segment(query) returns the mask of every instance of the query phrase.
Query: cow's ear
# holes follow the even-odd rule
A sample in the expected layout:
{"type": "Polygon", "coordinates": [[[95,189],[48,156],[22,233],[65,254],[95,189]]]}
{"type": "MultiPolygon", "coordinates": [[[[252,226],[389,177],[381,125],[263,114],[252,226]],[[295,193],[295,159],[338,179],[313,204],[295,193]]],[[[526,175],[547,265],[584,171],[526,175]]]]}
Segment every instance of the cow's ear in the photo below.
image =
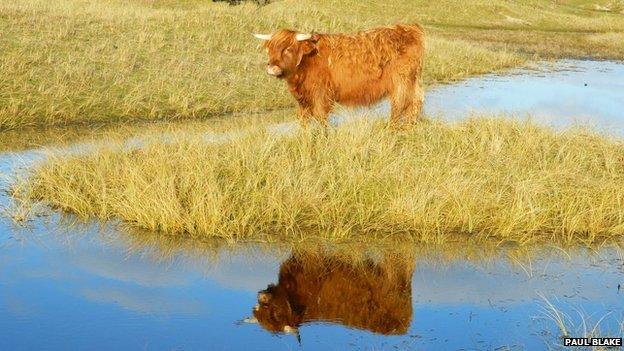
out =
{"type": "Polygon", "coordinates": [[[273,297],[271,293],[266,291],[260,291],[257,296],[257,298],[258,302],[263,303],[269,303],[272,298],[273,297]]]}
{"type": "Polygon", "coordinates": [[[302,54],[304,55],[308,55],[316,51],[316,47],[315,42],[314,42],[310,40],[305,40],[307,41],[302,41],[300,45],[301,45],[302,54]]]}
{"type": "Polygon", "coordinates": [[[301,63],[303,57],[311,54],[315,52],[316,52],[316,44],[310,40],[307,40],[299,42],[299,51],[298,55],[297,68],[301,63]]]}

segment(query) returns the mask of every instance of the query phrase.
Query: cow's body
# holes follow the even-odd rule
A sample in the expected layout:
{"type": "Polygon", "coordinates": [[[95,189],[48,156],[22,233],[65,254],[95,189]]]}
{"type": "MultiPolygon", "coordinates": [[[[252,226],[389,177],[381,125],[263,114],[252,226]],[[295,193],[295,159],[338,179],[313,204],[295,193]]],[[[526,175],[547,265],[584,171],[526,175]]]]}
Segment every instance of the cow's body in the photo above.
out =
{"type": "Polygon", "coordinates": [[[424,36],[422,28],[418,25],[397,25],[390,27],[373,29],[350,35],[340,34],[311,34],[303,36],[291,30],[281,30],[270,36],[266,36],[265,46],[269,54],[268,73],[286,80],[290,91],[299,104],[300,116],[305,124],[312,116],[325,123],[334,103],[352,106],[370,105],[386,97],[391,98],[391,121],[396,123],[405,115],[407,122],[413,122],[421,111],[424,97],[420,82],[424,49],[424,36]]]}
{"type": "Polygon", "coordinates": [[[355,265],[340,260],[330,259],[292,257],[282,264],[277,285],[272,285],[258,294],[258,304],[254,310],[254,315],[260,324],[269,331],[278,332],[299,327],[303,323],[315,321],[335,322],[354,328],[363,329],[382,334],[404,334],[408,329],[412,316],[411,293],[411,277],[413,269],[413,263],[390,261],[375,264],[371,262],[355,265]]]}

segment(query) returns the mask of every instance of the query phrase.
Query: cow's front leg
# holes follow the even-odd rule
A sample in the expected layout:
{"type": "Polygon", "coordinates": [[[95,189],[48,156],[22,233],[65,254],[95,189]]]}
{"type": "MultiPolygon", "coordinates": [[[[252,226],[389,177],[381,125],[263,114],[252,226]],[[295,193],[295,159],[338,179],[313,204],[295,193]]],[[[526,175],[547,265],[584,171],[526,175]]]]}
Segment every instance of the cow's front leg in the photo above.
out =
{"type": "Polygon", "coordinates": [[[329,114],[332,109],[332,104],[330,100],[326,99],[319,99],[315,104],[313,109],[313,113],[314,117],[323,127],[327,128],[329,124],[329,114]]]}
{"type": "Polygon", "coordinates": [[[310,119],[313,117],[312,109],[308,106],[300,104],[299,107],[299,111],[298,113],[301,127],[306,128],[308,127],[310,119]]]}

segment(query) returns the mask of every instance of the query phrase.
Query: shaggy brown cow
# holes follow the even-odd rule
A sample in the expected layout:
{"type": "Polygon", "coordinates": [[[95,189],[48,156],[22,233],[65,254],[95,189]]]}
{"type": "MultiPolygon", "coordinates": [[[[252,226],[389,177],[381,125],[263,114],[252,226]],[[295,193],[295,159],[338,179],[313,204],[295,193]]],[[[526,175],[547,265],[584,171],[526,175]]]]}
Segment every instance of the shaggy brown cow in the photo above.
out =
{"type": "Polygon", "coordinates": [[[272,284],[258,293],[258,303],[253,310],[254,318],[247,319],[248,322],[256,322],[270,332],[286,332],[298,334],[298,327],[305,322],[321,321],[339,323],[349,327],[367,330],[382,334],[403,334],[407,332],[412,317],[411,290],[411,279],[414,267],[414,260],[397,260],[387,259],[380,263],[368,262],[353,264],[343,260],[329,257],[321,258],[314,256],[297,255],[286,260],[281,266],[277,285],[272,284]]]}
{"type": "Polygon", "coordinates": [[[339,34],[305,34],[283,29],[271,35],[254,34],[257,38],[262,39],[269,56],[267,68],[268,74],[286,80],[290,91],[299,104],[299,113],[304,126],[312,116],[325,125],[335,102],[345,105],[357,106],[374,104],[389,95],[391,102],[391,124],[397,124],[403,115],[408,123],[413,123],[421,112],[424,97],[420,82],[424,49],[424,34],[421,26],[415,25],[398,25],[359,32],[353,35],[339,34]]]}

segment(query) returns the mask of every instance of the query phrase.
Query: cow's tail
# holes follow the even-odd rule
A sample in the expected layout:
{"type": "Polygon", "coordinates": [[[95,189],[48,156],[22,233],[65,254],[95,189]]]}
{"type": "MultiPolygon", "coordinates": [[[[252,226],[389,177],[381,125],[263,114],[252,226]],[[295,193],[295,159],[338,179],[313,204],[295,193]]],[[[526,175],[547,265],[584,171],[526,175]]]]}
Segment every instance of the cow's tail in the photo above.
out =
{"type": "Polygon", "coordinates": [[[398,27],[402,29],[407,33],[409,33],[409,37],[410,35],[414,42],[414,43],[418,44],[424,48],[425,40],[425,33],[424,29],[420,24],[414,23],[412,24],[407,24],[399,25],[398,27]]]}
{"type": "Polygon", "coordinates": [[[405,31],[409,33],[415,45],[418,49],[416,56],[418,61],[416,70],[415,74],[418,76],[421,76],[424,57],[425,47],[425,32],[423,26],[417,23],[411,24],[400,25],[405,31]]]}
{"type": "Polygon", "coordinates": [[[424,36],[424,27],[421,25],[417,23],[411,23],[413,24],[409,24],[403,25],[403,26],[417,32],[422,36],[424,36]]]}

